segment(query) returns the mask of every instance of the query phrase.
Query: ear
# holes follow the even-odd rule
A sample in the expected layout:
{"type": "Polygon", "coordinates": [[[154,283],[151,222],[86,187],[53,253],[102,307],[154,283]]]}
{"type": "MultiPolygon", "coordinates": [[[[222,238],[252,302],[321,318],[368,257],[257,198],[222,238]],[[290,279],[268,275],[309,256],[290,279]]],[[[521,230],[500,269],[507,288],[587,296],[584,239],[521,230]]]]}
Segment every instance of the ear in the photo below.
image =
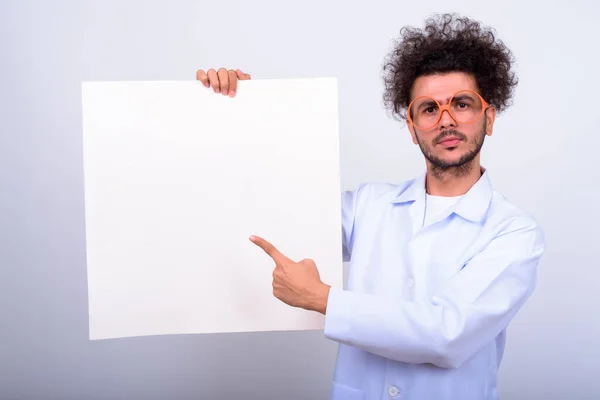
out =
{"type": "Polygon", "coordinates": [[[419,144],[418,143],[416,136],[416,129],[412,123],[411,122],[407,122],[407,126],[409,131],[411,135],[412,140],[415,145],[419,144]]]}
{"type": "Polygon", "coordinates": [[[486,122],[486,132],[485,132],[487,136],[491,136],[493,132],[493,126],[495,121],[496,115],[496,108],[494,107],[490,107],[486,110],[485,114],[486,122]]]}

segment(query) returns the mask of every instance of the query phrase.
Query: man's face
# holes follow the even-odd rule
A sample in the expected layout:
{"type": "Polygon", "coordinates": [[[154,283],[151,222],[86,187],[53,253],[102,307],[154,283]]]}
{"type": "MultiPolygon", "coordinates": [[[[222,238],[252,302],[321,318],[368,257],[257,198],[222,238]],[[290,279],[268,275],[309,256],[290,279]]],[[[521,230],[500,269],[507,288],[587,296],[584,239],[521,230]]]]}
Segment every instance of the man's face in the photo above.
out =
{"type": "MultiPolygon", "coordinates": [[[[495,115],[495,110],[492,106],[482,116],[473,123],[462,124],[451,117],[447,111],[443,112],[441,118],[437,124],[428,129],[421,129],[409,124],[409,128],[414,143],[419,145],[422,152],[428,161],[435,169],[443,171],[453,168],[465,166],[478,157],[486,135],[491,136],[495,115]]],[[[456,93],[463,90],[472,90],[478,92],[476,82],[473,76],[462,72],[454,72],[440,75],[422,76],[416,79],[412,92],[411,100],[421,96],[428,96],[438,101],[442,106],[447,104],[452,96],[456,93]]]]}

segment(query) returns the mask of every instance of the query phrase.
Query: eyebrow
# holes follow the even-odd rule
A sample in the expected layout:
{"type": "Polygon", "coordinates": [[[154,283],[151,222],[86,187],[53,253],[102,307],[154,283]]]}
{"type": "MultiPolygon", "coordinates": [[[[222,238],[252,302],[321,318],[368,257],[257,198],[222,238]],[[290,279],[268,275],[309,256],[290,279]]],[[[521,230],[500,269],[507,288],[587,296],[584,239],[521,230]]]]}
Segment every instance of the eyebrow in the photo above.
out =
{"type": "Polygon", "coordinates": [[[437,105],[437,103],[432,99],[433,100],[428,100],[424,101],[418,105],[421,106],[419,107],[426,106],[437,105]]]}
{"type": "MultiPolygon", "coordinates": [[[[456,100],[462,100],[467,99],[472,100],[475,98],[469,95],[465,94],[464,95],[458,96],[453,99],[456,100]]],[[[450,99],[446,100],[449,101],[449,100],[450,99]]]]}
{"type": "MultiPolygon", "coordinates": [[[[466,99],[472,100],[475,98],[470,95],[466,94],[462,94],[464,95],[454,97],[454,100],[458,100],[458,101],[466,99]]],[[[440,102],[441,105],[446,104],[450,101],[451,97],[447,97],[444,102],[440,102]]],[[[435,104],[435,102],[425,102],[420,105],[429,104],[435,104]]],[[[434,98],[432,97],[431,97],[432,99],[434,98]]]]}
{"type": "Polygon", "coordinates": [[[430,95],[426,96],[434,100],[434,104],[436,100],[437,101],[441,104],[443,105],[444,104],[449,102],[451,98],[452,97],[447,97],[444,102],[440,101],[436,99],[434,99],[434,97],[430,95]]]}

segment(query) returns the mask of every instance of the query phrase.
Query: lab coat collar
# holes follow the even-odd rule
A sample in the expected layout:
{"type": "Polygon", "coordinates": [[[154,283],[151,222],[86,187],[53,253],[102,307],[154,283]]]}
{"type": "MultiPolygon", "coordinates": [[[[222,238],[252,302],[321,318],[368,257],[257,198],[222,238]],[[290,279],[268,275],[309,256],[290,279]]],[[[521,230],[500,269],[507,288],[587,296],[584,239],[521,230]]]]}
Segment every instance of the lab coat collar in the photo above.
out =
{"type": "MultiPolygon", "coordinates": [[[[454,213],[472,222],[479,222],[485,217],[493,195],[493,190],[489,174],[482,166],[482,175],[479,179],[457,203],[453,209],[454,213]]],[[[425,184],[426,174],[424,173],[412,181],[408,186],[402,188],[400,192],[392,201],[393,204],[398,204],[414,202],[418,209],[424,208],[425,198],[425,184]]]]}

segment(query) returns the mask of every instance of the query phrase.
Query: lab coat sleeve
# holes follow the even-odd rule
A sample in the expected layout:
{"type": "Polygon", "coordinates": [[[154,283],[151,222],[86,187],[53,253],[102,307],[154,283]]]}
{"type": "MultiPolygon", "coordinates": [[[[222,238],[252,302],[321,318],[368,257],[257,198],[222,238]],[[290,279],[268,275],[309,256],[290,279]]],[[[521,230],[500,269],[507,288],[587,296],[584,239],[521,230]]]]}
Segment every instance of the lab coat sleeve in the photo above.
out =
{"type": "Polygon", "coordinates": [[[337,342],[357,347],[389,359],[410,363],[430,363],[445,368],[458,367],[478,351],[481,347],[495,338],[508,324],[531,294],[535,286],[538,263],[545,246],[543,233],[535,221],[528,217],[518,217],[497,236],[458,273],[450,280],[445,288],[426,302],[393,301],[382,296],[345,291],[340,288],[331,288],[328,300],[324,332],[326,337],[337,342]]]}
{"type": "Polygon", "coordinates": [[[364,186],[363,184],[354,190],[349,190],[342,192],[341,199],[342,244],[343,261],[346,262],[350,261],[352,252],[352,248],[354,240],[354,232],[358,200],[360,192],[364,186]]]}

